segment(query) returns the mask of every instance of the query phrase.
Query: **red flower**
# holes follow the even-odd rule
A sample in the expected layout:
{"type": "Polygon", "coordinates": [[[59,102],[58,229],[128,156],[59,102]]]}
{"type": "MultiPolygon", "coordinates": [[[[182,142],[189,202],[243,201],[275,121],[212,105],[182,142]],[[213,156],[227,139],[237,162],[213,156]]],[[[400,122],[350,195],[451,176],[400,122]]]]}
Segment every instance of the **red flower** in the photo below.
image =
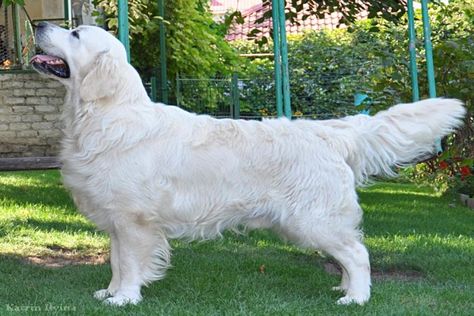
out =
{"type": "Polygon", "coordinates": [[[471,172],[470,167],[466,166],[464,166],[460,168],[461,178],[461,180],[463,180],[467,177],[471,175],[471,172]]]}
{"type": "Polygon", "coordinates": [[[460,168],[460,172],[462,176],[467,176],[471,175],[471,171],[469,167],[468,166],[464,166],[460,168]]]}
{"type": "Polygon", "coordinates": [[[439,168],[442,170],[444,170],[448,168],[449,166],[449,164],[445,161],[441,161],[439,164],[439,168]]]}

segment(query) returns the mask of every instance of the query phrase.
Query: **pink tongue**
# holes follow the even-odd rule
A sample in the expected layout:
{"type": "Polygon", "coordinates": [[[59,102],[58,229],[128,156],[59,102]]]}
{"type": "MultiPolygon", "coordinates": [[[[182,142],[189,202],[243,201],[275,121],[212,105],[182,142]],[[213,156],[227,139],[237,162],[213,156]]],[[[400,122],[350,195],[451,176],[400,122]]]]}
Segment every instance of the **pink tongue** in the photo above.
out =
{"type": "Polygon", "coordinates": [[[47,55],[37,55],[33,56],[30,62],[46,62],[56,60],[58,59],[58,57],[47,55]]]}

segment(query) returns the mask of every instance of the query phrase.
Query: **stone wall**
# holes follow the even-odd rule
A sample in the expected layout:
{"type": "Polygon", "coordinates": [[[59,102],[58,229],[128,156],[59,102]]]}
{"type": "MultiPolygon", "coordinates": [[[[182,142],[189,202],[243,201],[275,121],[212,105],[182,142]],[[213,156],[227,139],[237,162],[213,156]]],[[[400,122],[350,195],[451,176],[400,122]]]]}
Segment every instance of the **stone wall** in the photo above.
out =
{"type": "Polygon", "coordinates": [[[23,72],[19,73],[0,73],[0,158],[27,157],[38,157],[55,156],[58,151],[58,146],[61,135],[60,124],[60,117],[65,91],[64,87],[57,81],[40,77],[36,72],[23,72]]]}

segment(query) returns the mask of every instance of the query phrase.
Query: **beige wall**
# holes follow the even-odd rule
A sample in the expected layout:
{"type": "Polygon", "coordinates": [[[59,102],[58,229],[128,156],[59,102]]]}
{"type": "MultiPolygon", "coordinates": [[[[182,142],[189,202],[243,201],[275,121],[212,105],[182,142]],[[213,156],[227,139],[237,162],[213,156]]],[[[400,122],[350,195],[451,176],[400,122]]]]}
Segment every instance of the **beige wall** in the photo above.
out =
{"type": "MultiPolygon", "coordinates": [[[[64,19],[64,0],[25,0],[25,8],[30,16],[32,20],[45,19],[64,19]]],[[[72,7],[78,7],[82,9],[74,13],[82,17],[77,20],[85,24],[95,24],[95,18],[92,17],[91,14],[93,7],[91,4],[92,0],[71,0],[72,7]]],[[[72,8],[70,8],[73,12],[72,8]]]]}
{"type": "Polygon", "coordinates": [[[25,157],[35,157],[56,156],[58,152],[59,142],[61,135],[61,128],[60,115],[62,111],[65,89],[58,81],[44,78],[34,72],[0,74],[0,158],[25,157]]]}
{"type": "Polygon", "coordinates": [[[45,19],[64,18],[64,0],[25,0],[25,8],[33,20],[40,19],[45,19]]]}

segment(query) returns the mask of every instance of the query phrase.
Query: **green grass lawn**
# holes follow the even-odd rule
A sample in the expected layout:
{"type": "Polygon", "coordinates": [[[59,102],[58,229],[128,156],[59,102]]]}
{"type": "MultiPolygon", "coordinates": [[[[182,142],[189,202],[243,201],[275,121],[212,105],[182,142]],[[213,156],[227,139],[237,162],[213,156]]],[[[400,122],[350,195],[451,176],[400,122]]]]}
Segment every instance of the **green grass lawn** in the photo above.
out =
{"type": "Polygon", "coordinates": [[[407,184],[382,183],[360,191],[360,199],[365,213],[363,226],[371,258],[373,273],[372,299],[365,306],[338,306],[334,303],[340,294],[329,289],[339,283],[339,276],[324,270],[332,270],[332,261],[313,251],[304,250],[282,242],[270,231],[256,231],[243,235],[227,233],[223,239],[195,243],[173,242],[173,267],[164,280],[143,289],[144,301],[137,306],[118,308],[105,306],[91,297],[94,290],[107,286],[111,276],[110,266],[107,262],[108,237],[96,230],[93,224],[77,213],[68,195],[63,188],[57,171],[0,173],[0,315],[16,314],[29,315],[47,314],[118,315],[474,315],[474,212],[447,197],[439,197],[432,190],[407,184]]]}

